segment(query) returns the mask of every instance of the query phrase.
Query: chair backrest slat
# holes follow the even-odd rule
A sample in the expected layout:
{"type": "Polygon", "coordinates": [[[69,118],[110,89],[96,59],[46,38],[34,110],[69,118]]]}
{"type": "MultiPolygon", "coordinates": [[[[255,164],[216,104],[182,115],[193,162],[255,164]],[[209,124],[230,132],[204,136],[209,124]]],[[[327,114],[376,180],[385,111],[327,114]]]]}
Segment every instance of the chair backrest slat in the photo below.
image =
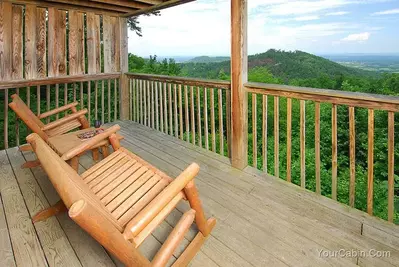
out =
{"type": "Polygon", "coordinates": [[[48,135],[43,131],[41,129],[44,125],[42,121],[33,113],[20,97],[16,94],[15,94],[10,97],[14,100],[9,104],[9,106],[18,116],[33,132],[38,134],[42,139],[46,140],[48,139],[48,135]]]}

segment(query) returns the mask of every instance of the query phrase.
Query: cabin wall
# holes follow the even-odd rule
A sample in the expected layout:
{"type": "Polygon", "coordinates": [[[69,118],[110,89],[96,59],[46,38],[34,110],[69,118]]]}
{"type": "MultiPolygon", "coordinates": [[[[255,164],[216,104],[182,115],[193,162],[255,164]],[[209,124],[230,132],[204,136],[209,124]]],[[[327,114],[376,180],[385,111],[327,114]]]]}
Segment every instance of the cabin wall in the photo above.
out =
{"type": "Polygon", "coordinates": [[[23,5],[0,1],[0,81],[43,78],[85,74],[120,72],[121,68],[121,50],[120,45],[121,25],[125,20],[118,17],[74,10],[67,10],[54,7],[46,7],[29,4],[23,5]]]}

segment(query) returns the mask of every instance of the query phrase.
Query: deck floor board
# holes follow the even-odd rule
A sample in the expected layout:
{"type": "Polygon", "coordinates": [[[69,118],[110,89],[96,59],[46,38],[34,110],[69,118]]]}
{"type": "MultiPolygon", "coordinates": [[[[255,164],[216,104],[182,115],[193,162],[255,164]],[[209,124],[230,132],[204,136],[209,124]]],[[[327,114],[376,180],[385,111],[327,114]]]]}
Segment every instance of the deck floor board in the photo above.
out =
{"type": "MultiPolygon", "coordinates": [[[[399,241],[399,228],[355,210],[265,174],[250,167],[242,171],[232,168],[228,158],[130,121],[119,121],[121,132],[125,139],[121,144],[172,177],[176,176],[192,162],[197,162],[201,169],[196,181],[207,216],[215,216],[218,222],[210,237],[190,265],[195,266],[353,266],[399,266],[399,252],[396,246],[399,241]],[[371,249],[391,251],[391,256],[386,258],[358,257],[320,257],[320,250],[336,251],[341,248],[347,250],[357,250],[366,251],[371,249]]],[[[31,170],[21,170],[17,167],[26,160],[32,160],[35,156],[30,152],[19,153],[15,147],[6,151],[0,151],[0,226],[0,264],[10,266],[53,266],[64,257],[51,255],[48,250],[54,246],[65,247],[64,255],[79,265],[86,266],[121,266],[119,262],[64,214],[35,225],[31,223],[30,218],[37,210],[57,202],[59,197],[40,166],[31,170]],[[62,244],[54,244],[58,239],[62,240],[62,244]],[[24,225],[16,224],[21,218],[24,225]],[[22,246],[25,239],[28,246],[22,246]]],[[[139,248],[151,260],[183,213],[188,209],[188,205],[181,203],[139,248]]],[[[194,225],[187,234],[168,265],[172,264],[193,238],[197,230],[194,225]]],[[[80,173],[94,164],[90,154],[88,153],[80,158],[80,173]]],[[[53,253],[59,253],[56,247],[53,253]]]]}

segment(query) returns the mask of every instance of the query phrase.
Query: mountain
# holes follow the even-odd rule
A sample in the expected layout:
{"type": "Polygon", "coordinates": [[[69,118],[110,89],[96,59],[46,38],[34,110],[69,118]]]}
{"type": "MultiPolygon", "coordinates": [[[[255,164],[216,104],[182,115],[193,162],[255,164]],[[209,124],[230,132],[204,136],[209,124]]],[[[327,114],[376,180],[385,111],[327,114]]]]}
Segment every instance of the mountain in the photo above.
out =
{"type": "MultiPolygon", "coordinates": [[[[304,52],[300,51],[286,51],[271,49],[266,52],[249,56],[248,59],[248,65],[250,70],[259,67],[266,67],[274,77],[287,81],[294,79],[308,79],[317,78],[322,75],[330,77],[334,77],[343,75],[346,76],[369,77],[376,77],[379,73],[344,66],[328,59],[304,52]]],[[[207,78],[218,78],[221,73],[230,74],[230,59],[222,62],[200,63],[194,62],[182,63],[181,65],[183,74],[187,76],[207,78]]]]}
{"type": "Polygon", "coordinates": [[[193,63],[209,63],[218,62],[229,61],[230,59],[230,57],[218,56],[218,57],[200,56],[198,57],[196,57],[189,60],[186,62],[193,63]]]}

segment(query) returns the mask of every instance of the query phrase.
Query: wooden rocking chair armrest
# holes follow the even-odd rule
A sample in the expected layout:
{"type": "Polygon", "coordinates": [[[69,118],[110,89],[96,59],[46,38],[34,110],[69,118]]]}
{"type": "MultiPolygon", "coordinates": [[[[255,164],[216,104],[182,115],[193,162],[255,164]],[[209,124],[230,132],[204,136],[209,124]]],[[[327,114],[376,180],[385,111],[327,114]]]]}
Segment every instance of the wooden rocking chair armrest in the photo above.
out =
{"type": "Polygon", "coordinates": [[[66,123],[73,120],[77,119],[88,112],[87,109],[84,109],[70,115],[64,117],[60,119],[50,123],[41,128],[42,131],[47,131],[53,129],[66,123]]]}
{"type": "Polygon", "coordinates": [[[185,188],[187,184],[195,178],[199,171],[199,167],[197,163],[193,163],[188,167],[175,179],[159,194],[142,210],[128,223],[125,229],[124,234],[125,238],[132,239],[140,233],[159,213],[171,200],[185,188]]]}
{"type": "Polygon", "coordinates": [[[64,111],[66,111],[72,108],[77,106],[78,104],[78,102],[74,102],[69,104],[68,104],[46,112],[39,115],[38,118],[41,119],[46,118],[53,115],[60,113],[64,111]]]}
{"type": "Polygon", "coordinates": [[[66,161],[67,160],[71,159],[80,154],[88,150],[100,142],[108,138],[115,133],[120,130],[120,126],[118,125],[114,125],[103,132],[95,136],[75,147],[71,149],[62,155],[62,159],[66,161]]]}

